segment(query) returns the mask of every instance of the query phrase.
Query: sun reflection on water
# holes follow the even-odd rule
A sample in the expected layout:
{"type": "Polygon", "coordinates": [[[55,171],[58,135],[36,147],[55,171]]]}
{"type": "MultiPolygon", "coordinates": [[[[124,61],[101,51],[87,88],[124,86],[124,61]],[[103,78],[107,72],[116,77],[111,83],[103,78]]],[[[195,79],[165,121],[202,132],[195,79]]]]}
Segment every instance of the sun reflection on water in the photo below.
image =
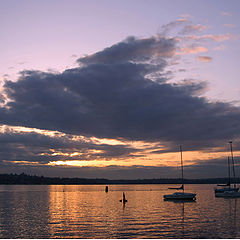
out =
{"type": "Polygon", "coordinates": [[[197,192],[197,202],[175,202],[163,200],[163,195],[171,192],[174,190],[168,190],[168,185],[109,185],[109,192],[105,193],[105,185],[62,185],[40,186],[2,186],[0,188],[0,238],[86,238],[99,238],[103,239],[120,238],[206,238],[240,238],[240,233],[239,229],[240,223],[240,218],[239,211],[240,203],[239,199],[227,199],[215,198],[213,190],[214,185],[186,185],[186,191],[197,192]],[[128,202],[124,205],[119,201],[122,197],[124,191],[128,202]]]}

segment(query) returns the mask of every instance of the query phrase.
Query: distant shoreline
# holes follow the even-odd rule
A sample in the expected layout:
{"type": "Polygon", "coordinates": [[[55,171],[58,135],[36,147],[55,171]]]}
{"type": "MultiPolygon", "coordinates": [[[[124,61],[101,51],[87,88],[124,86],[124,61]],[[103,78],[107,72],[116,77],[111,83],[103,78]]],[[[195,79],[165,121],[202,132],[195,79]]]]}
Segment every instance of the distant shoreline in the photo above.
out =
{"type": "MultiPolygon", "coordinates": [[[[130,180],[124,179],[112,180],[101,178],[92,179],[86,178],[72,178],[50,177],[39,176],[33,175],[28,175],[23,173],[21,174],[0,174],[0,185],[108,185],[131,184],[181,184],[182,180],[179,178],[169,178],[147,179],[140,179],[130,180]]],[[[202,179],[184,179],[184,184],[224,184],[228,182],[228,178],[206,178],[202,179]]],[[[240,178],[236,178],[236,183],[240,183],[240,178]]],[[[230,183],[234,183],[233,178],[230,183]]]]}

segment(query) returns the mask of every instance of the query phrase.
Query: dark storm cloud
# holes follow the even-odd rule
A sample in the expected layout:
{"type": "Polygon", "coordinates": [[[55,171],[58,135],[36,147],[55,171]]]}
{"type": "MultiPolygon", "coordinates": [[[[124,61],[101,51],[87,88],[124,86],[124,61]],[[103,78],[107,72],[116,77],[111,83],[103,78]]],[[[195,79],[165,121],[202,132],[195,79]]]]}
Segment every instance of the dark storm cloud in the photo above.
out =
{"type": "Polygon", "coordinates": [[[102,157],[106,160],[113,158],[120,158],[126,156],[130,156],[134,157],[134,153],[139,150],[121,144],[117,145],[97,144],[91,141],[86,141],[83,139],[72,139],[71,135],[58,136],[58,135],[53,136],[49,136],[33,132],[21,132],[7,131],[0,134],[0,161],[4,160],[5,162],[24,161],[33,162],[42,164],[47,163],[51,161],[64,160],[94,160],[98,157],[102,157]],[[69,155],[76,152],[82,155],[75,155],[71,156],[69,155]],[[94,152],[96,149],[98,152],[94,152]]]}
{"type": "Polygon", "coordinates": [[[5,100],[4,96],[0,93],[0,103],[4,103],[5,101],[5,100]]]}
{"type": "Polygon", "coordinates": [[[0,109],[0,122],[6,124],[30,127],[35,127],[40,129],[55,130],[71,134],[111,138],[122,138],[130,140],[139,140],[168,142],[172,146],[178,144],[188,145],[188,150],[206,148],[213,146],[219,141],[225,141],[239,136],[240,130],[240,109],[224,102],[211,103],[206,98],[200,97],[206,86],[203,82],[186,81],[176,84],[169,84],[163,76],[169,60],[177,47],[176,40],[158,36],[147,39],[137,39],[132,37],[100,52],[78,59],[81,66],[77,68],[67,70],[62,73],[58,74],[35,71],[24,71],[17,82],[7,81],[4,86],[6,94],[10,101],[0,109]],[[158,78],[151,79],[152,73],[159,73],[158,78]]]}
{"type": "Polygon", "coordinates": [[[137,39],[134,37],[128,37],[126,40],[112,46],[94,54],[78,59],[78,63],[91,64],[96,63],[107,64],[123,62],[130,61],[145,61],[150,59],[153,57],[170,57],[174,54],[176,41],[174,38],[169,39],[160,37],[154,37],[143,39],[137,39]]]}

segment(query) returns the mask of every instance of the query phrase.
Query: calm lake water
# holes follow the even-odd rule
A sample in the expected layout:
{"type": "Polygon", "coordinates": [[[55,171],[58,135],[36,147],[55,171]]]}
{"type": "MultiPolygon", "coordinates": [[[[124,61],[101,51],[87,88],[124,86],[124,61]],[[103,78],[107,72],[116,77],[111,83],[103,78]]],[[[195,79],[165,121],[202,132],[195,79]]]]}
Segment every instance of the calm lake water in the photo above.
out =
{"type": "Polygon", "coordinates": [[[197,198],[196,202],[171,202],[163,200],[163,195],[175,191],[173,190],[168,190],[168,185],[109,185],[109,192],[105,194],[105,186],[101,185],[44,185],[40,186],[28,185],[0,185],[0,238],[240,238],[240,199],[233,199],[215,198],[213,190],[214,185],[185,185],[186,191],[197,193],[197,198]],[[124,207],[120,200],[122,196],[123,190],[128,200],[124,207]]]}

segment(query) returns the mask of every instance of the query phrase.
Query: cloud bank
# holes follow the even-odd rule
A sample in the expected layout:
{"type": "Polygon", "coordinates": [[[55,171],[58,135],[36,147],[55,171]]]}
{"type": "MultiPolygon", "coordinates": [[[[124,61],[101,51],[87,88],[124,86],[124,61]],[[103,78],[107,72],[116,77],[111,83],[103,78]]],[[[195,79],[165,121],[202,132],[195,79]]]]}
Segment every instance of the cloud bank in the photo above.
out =
{"type": "MultiPolygon", "coordinates": [[[[4,90],[0,97],[0,124],[41,129],[61,132],[66,135],[51,137],[34,133],[17,134],[10,132],[1,133],[0,140],[3,147],[0,152],[2,160],[17,161],[25,160],[34,163],[45,164],[55,160],[87,160],[105,158],[133,157],[138,150],[125,144],[112,146],[107,144],[96,144],[90,141],[76,141],[71,139],[72,135],[80,136],[114,139],[120,139],[124,141],[144,141],[164,144],[165,150],[157,152],[176,151],[176,146],[183,144],[186,151],[197,150],[205,150],[221,146],[230,139],[240,138],[240,109],[228,103],[222,102],[212,102],[201,96],[208,85],[204,82],[185,79],[177,83],[171,83],[168,71],[171,61],[180,51],[187,54],[194,54],[207,51],[207,47],[195,45],[180,47],[178,38],[167,37],[163,34],[143,39],[131,37],[93,54],[77,59],[79,67],[68,69],[60,73],[33,71],[23,71],[17,82],[9,80],[4,82],[4,90]],[[81,154],[74,155],[77,151],[81,154]]],[[[230,35],[205,35],[197,37],[189,36],[184,37],[198,40],[210,40],[221,41],[229,39],[230,35]]],[[[198,25],[189,25],[181,32],[185,34],[195,31],[203,31],[205,27],[198,25]]],[[[163,27],[163,31],[168,32],[171,27],[181,25],[188,20],[179,20],[163,27]]],[[[198,60],[206,62],[211,61],[211,57],[199,55],[198,60]]]]}
{"type": "Polygon", "coordinates": [[[65,133],[103,138],[119,138],[152,141],[163,141],[175,143],[190,141],[216,141],[224,139],[228,139],[239,136],[240,130],[239,122],[240,118],[240,112],[238,108],[222,102],[212,103],[205,98],[201,97],[201,93],[205,90],[206,84],[201,82],[184,81],[178,84],[169,84],[164,74],[165,70],[168,65],[168,59],[173,56],[177,48],[175,39],[157,36],[146,39],[127,38],[128,39],[94,54],[78,59],[80,67],[70,69],[58,74],[35,71],[24,71],[17,82],[6,81],[4,87],[8,100],[4,106],[0,108],[1,117],[0,122],[5,124],[60,131],[65,133]]]}

